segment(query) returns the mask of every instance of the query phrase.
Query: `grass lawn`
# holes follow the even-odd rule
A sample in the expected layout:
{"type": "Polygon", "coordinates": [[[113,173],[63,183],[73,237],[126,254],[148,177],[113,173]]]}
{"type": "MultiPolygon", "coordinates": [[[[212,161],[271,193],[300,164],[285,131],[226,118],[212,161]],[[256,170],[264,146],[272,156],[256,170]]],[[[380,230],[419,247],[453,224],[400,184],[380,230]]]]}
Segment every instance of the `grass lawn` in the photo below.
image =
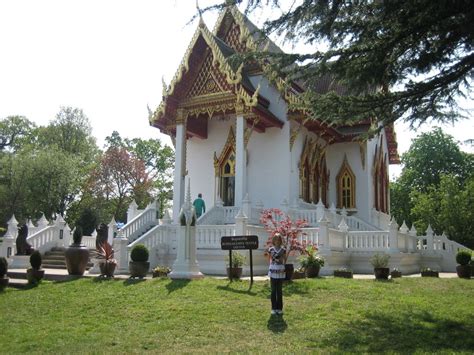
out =
{"type": "Polygon", "coordinates": [[[84,279],[60,283],[44,282],[37,287],[24,290],[8,289],[0,295],[0,353],[38,352],[65,353],[77,352],[110,353],[141,353],[147,350],[158,352],[298,352],[377,352],[423,353],[474,352],[474,280],[422,278],[404,278],[388,282],[326,278],[295,281],[284,286],[284,317],[270,316],[269,284],[257,281],[249,291],[249,283],[206,278],[198,281],[172,281],[168,279],[156,279],[139,282],[84,279]]]}

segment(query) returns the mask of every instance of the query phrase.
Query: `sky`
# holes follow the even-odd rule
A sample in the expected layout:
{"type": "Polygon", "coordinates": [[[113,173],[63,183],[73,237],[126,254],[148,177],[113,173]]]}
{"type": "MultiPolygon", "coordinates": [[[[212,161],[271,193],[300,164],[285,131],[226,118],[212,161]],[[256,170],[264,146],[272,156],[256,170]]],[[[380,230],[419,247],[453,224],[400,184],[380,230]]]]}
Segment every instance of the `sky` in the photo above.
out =
{"type": "MultiPolygon", "coordinates": [[[[54,119],[61,106],[69,106],[81,108],[89,119],[99,146],[103,146],[105,138],[115,130],[123,137],[132,138],[136,137],[161,139],[171,145],[170,139],[148,124],[147,104],[153,111],[161,101],[162,79],[169,83],[178,67],[198,23],[187,24],[196,12],[196,2],[192,0],[79,0],[0,0],[0,119],[13,115],[22,115],[39,125],[46,125],[54,119]]],[[[409,148],[411,140],[418,134],[431,129],[431,125],[425,125],[416,130],[410,130],[406,124],[396,123],[396,129],[400,154],[409,148]]],[[[441,126],[445,131],[461,142],[474,137],[474,121],[471,114],[470,119],[458,123],[454,126],[441,126]]],[[[266,18],[268,11],[257,11],[249,16],[255,24],[261,24],[266,18]]],[[[217,18],[217,13],[204,13],[204,21],[211,30],[217,18]]],[[[401,166],[390,166],[391,177],[398,176],[401,166]]],[[[216,0],[198,0],[202,9],[216,0]]],[[[474,108],[472,100],[466,100],[461,103],[465,108],[474,108]]],[[[473,146],[462,145],[462,150],[474,152],[473,146]]]]}

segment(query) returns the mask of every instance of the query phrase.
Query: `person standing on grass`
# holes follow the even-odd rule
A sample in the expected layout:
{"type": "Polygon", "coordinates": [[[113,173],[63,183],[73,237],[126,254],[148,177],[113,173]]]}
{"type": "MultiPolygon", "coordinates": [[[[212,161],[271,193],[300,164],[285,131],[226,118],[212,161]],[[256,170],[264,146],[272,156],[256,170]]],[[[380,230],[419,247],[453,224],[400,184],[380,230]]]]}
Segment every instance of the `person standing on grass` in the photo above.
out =
{"type": "Polygon", "coordinates": [[[280,234],[276,233],[272,239],[272,246],[268,249],[268,253],[270,261],[268,274],[271,284],[271,304],[272,308],[271,313],[273,315],[279,314],[279,315],[283,314],[283,303],[282,284],[285,277],[285,268],[286,250],[283,246],[283,241],[280,234]]]}
{"type": "Polygon", "coordinates": [[[202,199],[202,195],[200,192],[198,195],[198,198],[194,200],[193,205],[195,208],[196,214],[198,219],[202,214],[204,214],[206,209],[204,200],[202,199]]]}

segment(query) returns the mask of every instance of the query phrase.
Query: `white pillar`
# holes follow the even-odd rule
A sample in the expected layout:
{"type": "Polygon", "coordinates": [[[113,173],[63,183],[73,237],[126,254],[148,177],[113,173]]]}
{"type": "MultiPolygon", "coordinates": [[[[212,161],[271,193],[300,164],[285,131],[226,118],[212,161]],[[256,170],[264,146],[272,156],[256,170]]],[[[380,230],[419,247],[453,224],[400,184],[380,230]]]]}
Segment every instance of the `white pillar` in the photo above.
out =
{"type": "Polygon", "coordinates": [[[184,179],[185,175],[186,159],[186,129],[184,119],[184,110],[178,109],[177,115],[176,136],[175,159],[174,181],[173,188],[173,219],[174,223],[179,223],[179,214],[184,201],[184,193],[185,183],[184,179]]]}
{"type": "Polygon", "coordinates": [[[173,269],[170,274],[170,278],[175,279],[191,279],[202,278],[203,275],[200,271],[196,255],[196,227],[193,222],[197,219],[194,207],[191,202],[189,183],[185,202],[178,217],[180,224],[177,231],[178,244],[177,249],[177,256],[172,268],[173,269]]]}
{"type": "Polygon", "coordinates": [[[390,252],[397,252],[399,251],[398,240],[398,225],[394,219],[392,218],[391,222],[389,224],[389,248],[390,252]]]}
{"type": "Polygon", "coordinates": [[[432,252],[434,251],[434,234],[431,225],[428,225],[428,227],[425,233],[426,233],[426,247],[427,251],[432,252]]]}
{"type": "Polygon", "coordinates": [[[240,208],[238,212],[238,213],[235,217],[235,225],[236,223],[235,230],[235,234],[240,236],[242,235],[246,235],[247,233],[247,221],[248,219],[244,212],[240,208]]]}
{"type": "Polygon", "coordinates": [[[330,251],[329,236],[328,220],[325,213],[323,211],[323,214],[321,218],[318,222],[319,222],[319,233],[318,248],[322,251],[330,251]]]}
{"type": "Polygon", "coordinates": [[[113,243],[114,235],[117,229],[116,224],[114,217],[112,217],[112,219],[108,225],[108,236],[107,241],[111,246],[113,243]]]}
{"type": "Polygon", "coordinates": [[[113,239],[113,246],[115,259],[117,260],[117,274],[122,273],[128,273],[128,251],[127,247],[128,243],[128,239],[124,237],[122,231],[119,231],[117,237],[113,239]]]}
{"type": "Polygon", "coordinates": [[[133,200],[130,204],[127,211],[127,223],[129,223],[137,214],[138,210],[138,206],[135,200],[133,200]]]}
{"type": "Polygon", "coordinates": [[[238,114],[236,118],[236,156],[235,179],[235,192],[234,205],[240,207],[242,206],[242,202],[245,196],[246,188],[246,179],[247,175],[246,168],[246,156],[245,141],[244,141],[246,121],[242,114],[238,114]]]}

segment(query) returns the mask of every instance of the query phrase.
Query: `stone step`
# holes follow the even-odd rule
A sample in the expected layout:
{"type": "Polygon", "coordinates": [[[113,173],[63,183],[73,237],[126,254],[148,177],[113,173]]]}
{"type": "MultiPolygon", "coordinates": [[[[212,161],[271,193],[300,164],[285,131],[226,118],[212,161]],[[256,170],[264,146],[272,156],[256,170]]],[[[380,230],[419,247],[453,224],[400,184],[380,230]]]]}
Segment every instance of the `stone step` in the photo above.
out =
{"type": "Polygon", "coordinates": [[[47,265],[45,264],[54,265],[66,265],[65,260],[65,259],[60,260],[56,260],[52,259],[54,260],[43,260],[42,265],[47,265]]]}
{"type": "Polygon", "coordinates": [[[64,264],[47,264],[43,263],[42,266],[42,267],[46,268],[55,269],[65,269],[63,270],[67,269],[65,262],[64,264]]]}
{"type": "Polygon", "coordinates": [[[43,262],[47,260],[65,260],[65,256],[63,255],[47,255],[42,258],[43,262]]]}

